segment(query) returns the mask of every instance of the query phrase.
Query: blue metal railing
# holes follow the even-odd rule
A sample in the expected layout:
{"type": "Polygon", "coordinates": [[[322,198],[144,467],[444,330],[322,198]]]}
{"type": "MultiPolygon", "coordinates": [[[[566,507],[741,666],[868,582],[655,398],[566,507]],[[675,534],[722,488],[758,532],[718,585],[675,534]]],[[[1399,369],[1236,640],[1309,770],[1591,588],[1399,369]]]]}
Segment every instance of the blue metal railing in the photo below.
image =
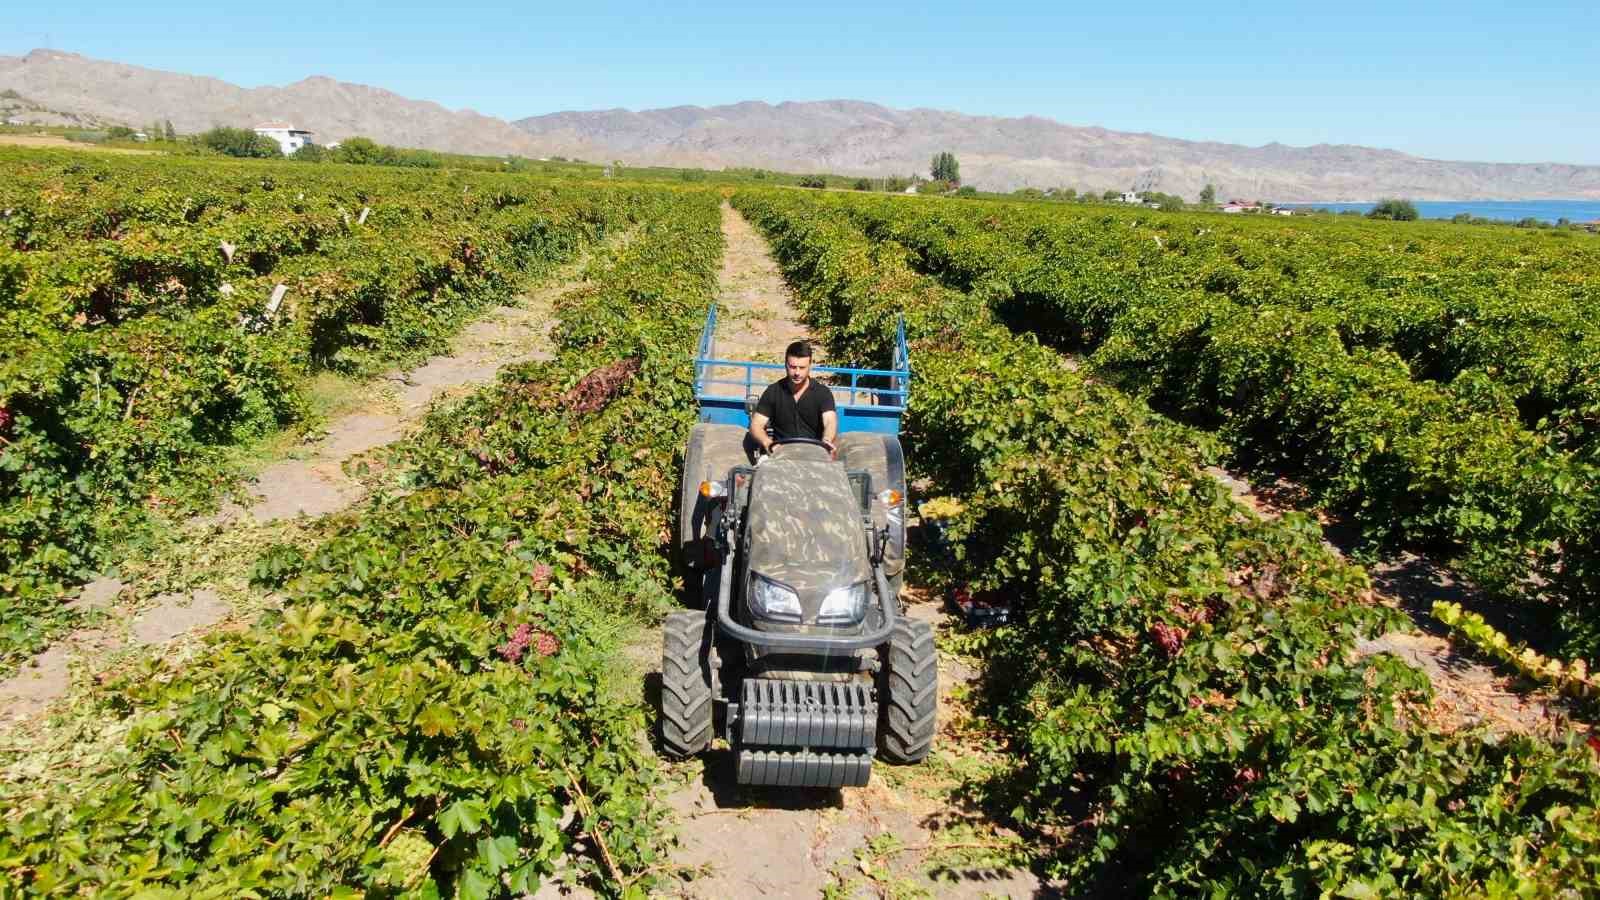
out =
{"type": "MultiPolygon", "coordinates": [[[[898,323],[892,370],[815,365],[811,372],[835,393],[840,432],[866,431],[896,434],[909,397],[911,374],[903,319],[898,323]],[[840,393],[845,394],[844,402],[837,400],[840,393]]],[[[716,305],[712,303],[698,342],[695,363],[694,392],[701,411],[700,421],[747,426],[746,397],[757,396],[786,371],[784,364],[721,359],[715,356],[716,305]],[[739,370],[743,377],[718,377],[716,370],[739,370]],[[728,393],[714,392],[713,387],[727,387],[728,393]]]]}

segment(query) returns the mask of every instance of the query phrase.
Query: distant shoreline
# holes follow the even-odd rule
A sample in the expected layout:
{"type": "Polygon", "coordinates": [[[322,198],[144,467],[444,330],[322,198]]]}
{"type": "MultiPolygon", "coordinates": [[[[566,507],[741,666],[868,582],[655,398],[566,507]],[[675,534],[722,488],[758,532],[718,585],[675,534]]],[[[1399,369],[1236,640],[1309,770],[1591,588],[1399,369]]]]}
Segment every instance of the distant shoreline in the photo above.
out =
{"type": "MultiPolygon", "coordinates": [[[[1473,218],[1512,223],[1528,220],[1554,224],[1564,219],[1573,224],[1585,225],[1600,221],[1600,197],[1556,200],[1468,200],[1464,201],[1412,200],[1421,218],[1432,220],[1448,220],[1464,214],[1473,218]]],[[[1284,201],[1276,204],[1281,207],[1297,210],[1327,209],[1333,212],[1368,212],[1377,201],[1345,201],[1284,201]]]]}

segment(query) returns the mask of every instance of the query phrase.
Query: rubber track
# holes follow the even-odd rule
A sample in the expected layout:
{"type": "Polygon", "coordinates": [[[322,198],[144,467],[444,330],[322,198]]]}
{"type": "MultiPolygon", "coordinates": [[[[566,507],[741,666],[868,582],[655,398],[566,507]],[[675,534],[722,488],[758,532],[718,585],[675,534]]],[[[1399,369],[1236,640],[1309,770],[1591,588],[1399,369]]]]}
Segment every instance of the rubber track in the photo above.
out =
{"type": "Polygon", "coordinates": [[[892,763],[914,763],[922,761],[929,753],[936,728],[937,694],[937,655],[932,628],[927,622],[901,619],[897,622],[887,646],[880,701],[883,718],[879,731],[879,756],[892,763]]]}
{"type": "Polygon", "coordinates": [[[668,616],[663,626],[663,645],[661,711],[662,748],[664,755],[676,758],[690,757],[703,751],[711,744],[713,724],[713,690],[708,655],[710,643],[708,632],[710,625],[705,613],[696,611],[679,611],[668,616]]]}

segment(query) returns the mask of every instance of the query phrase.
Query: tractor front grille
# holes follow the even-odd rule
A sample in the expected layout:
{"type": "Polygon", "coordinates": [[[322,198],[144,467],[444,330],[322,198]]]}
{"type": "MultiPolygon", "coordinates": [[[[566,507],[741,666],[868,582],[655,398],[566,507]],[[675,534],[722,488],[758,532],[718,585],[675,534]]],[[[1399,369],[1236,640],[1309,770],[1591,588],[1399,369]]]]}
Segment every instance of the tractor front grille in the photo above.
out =
{"type": "Polygon", "coordinates": [[[772,679],[748,678],[743,681],[742,700],[739,709],[739,746],[744,747],[762,747],[811,750],[869,750],[875,746],[878,709],[870,688],[863,683],[811,682],[772,679]]]}
{"type": "Polygon", "coordinates": [[[791,752],[775,750],[740,750],[737,759],[737,780],[739,784],[775,786],[825,788],[858,787],[868,783],[872,758],[868,752],[841,753],[791,752]]]}

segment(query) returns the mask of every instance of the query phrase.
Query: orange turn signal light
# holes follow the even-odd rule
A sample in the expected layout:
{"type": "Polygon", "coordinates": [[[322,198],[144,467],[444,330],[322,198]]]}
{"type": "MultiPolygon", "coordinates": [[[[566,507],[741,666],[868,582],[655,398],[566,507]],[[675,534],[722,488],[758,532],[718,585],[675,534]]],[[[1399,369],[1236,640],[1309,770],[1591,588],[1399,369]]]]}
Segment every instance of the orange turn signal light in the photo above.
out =
{"type": "Polygon", "coordinates": [[[726,496],[727,490],[725,483],[718,481],[708,481],[701,482],[699,492],[702,497],[709,499],[714,499],[721,498],[726,496]]]}
{"type": "Polygon", "coordinates": [[[880,492],[878,496],[881,501],[887,506],[893,507],[901,505],[904,500],[904,495],[898,490],[889,489],[880,492]]]}

